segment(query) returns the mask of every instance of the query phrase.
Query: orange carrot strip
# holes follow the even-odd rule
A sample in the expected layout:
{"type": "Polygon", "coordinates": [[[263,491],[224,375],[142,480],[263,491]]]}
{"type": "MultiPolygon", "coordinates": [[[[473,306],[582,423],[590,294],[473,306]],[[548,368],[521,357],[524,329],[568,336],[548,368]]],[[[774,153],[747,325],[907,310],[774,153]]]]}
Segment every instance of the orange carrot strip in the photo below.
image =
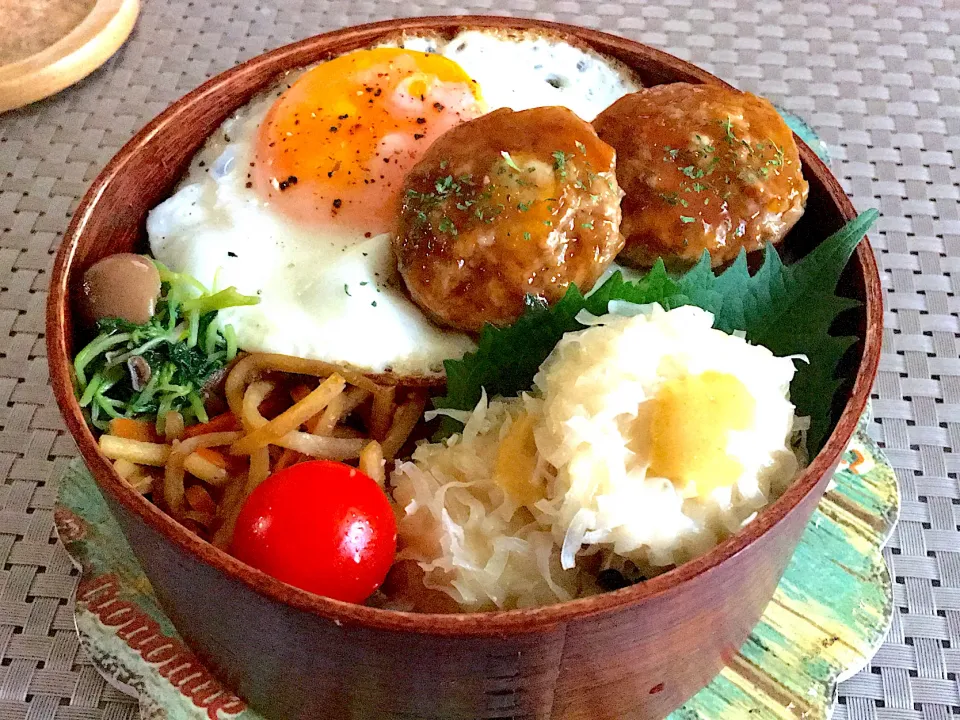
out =
{"type": "Polygon", "coordinates": [[[128,439],[155,443],[164,441],[157,435],[154,424],[145,420],[141,420],[126,418],[117,418],[110,420],[108,433],[112,435],[128,439]]]}
{"type": "Polygon", "coordinates": [[[184,440],[200,435],[218,432],[227,432],[236,431],[241,429],[239,421],[233,413],[228,411],[211,419],[206,423],[192,425],[185,428],[182,438],[184,440]]]}
{"type": "Polygon", "coordinates": [[[211,463],[222,469],[228,469],[229,465],[227,458],[220,452],[212,448],[198,448],[194,453],[211,463]]]}

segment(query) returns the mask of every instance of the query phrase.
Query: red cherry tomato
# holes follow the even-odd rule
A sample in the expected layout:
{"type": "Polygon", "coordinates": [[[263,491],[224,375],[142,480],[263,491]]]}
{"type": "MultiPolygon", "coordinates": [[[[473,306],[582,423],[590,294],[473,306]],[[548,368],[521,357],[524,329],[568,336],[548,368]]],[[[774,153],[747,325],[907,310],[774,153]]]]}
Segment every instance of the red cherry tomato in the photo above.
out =
{"type": "Polygon", "coordinates": [[[384,492],[370,477],[343,463],[319,460],[300,463],[280,471],[267,478],[247,499],[238,517],[231,547],[234,556],[278,579],[316,594],[350,602],[362,602],[380,586],[392,564],[396,548],[396,522],[390,503],[384,492]]]}

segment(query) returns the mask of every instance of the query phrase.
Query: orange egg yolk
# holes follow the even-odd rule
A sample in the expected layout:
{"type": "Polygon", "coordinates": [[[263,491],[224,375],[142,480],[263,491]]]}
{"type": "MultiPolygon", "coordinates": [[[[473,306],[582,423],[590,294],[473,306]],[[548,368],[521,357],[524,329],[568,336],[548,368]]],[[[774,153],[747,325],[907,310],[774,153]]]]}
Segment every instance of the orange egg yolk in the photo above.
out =
{"type": "Polygon", "coordinates": [[[397,48],[352,51],[322,64],[303,74],[271,107],[258,131],[252,180],[256,192],[269,204],[294,220],[315,226],[331,226],[372,235],[388,231],[392,225],[403,177],[439,135],[458,123],[481,115],[485,111],[477,85],[457,63],[442,56],[397,48]]]}

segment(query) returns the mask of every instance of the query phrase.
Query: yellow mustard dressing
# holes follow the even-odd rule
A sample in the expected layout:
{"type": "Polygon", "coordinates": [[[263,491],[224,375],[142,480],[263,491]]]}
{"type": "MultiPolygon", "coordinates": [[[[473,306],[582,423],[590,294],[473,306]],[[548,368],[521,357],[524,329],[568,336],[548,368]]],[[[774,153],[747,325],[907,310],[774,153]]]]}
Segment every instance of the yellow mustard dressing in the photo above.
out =
{"type": "Polygon", "coordinates": [[[748,429],[754,422],[755,400],[741,381],[731,374],[709,371],[698,375],[691,375],[666,381],[654,398],[651,422],[652,459],[648,474],[669,479],[680,491],[693,482],[698,495],[705,496],[718,487],[733,485],[744,470],[739,461],[727,454],[728,432],[748,429]]]}
{"type": "Polygon", "coordinates": [[[536,417],[524,411],[515,419],[506,436],[501,440],[494,469],[496,481],[504,491],[520,505],[531,506],[543,497],[542,488],[533,480],[537,462],[537,450],[534,435],[536,417]]]}

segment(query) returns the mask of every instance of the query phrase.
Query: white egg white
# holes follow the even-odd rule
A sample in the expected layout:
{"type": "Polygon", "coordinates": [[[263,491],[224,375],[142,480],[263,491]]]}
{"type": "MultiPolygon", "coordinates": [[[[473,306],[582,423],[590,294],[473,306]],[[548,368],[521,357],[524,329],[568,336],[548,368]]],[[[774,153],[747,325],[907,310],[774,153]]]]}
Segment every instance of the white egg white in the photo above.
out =
{"type": "Polygon", "coordinates": [[[544,106],[561,106],[569,108],[584,120],[590,121],[619,98],[640,88],[631,71],[615,60],[547,35],[542,34],[469,30],[456,35],[441,51],[443,55],[457,62],[480,86],[484,99],[492,109],[507,107],[517,111],[544,106]]]}
{"type": "Polygon", "coordinates": [[[180,189],[148,215],[147,230],[154,256],[173,269],[188,272],[209,288],[235,286],[241,292],[260,296],[259,305],[223,311],[220,320],[234,326],[239,347],[245,350],[271,352],[341,363],[373,372],[395,371],[401,374],[429,375],[441,371],[443,359],[460,356],[474,346],[469,336],[444,330],[429,321],[407,297],[398,278],[388,235],[367,238],[306,228],[271,210],[247,185],[256,128],[274,98],[273,93],[250,104],[225,124],[194,160],[180,189]]]}
{"type": "MultiPolygon", "coordinates": [[[[288,74],[283,80],[241,108],[219,128],[195,156],[177,191],[148,214],[147,231],[153,256],[174,270],[191,274],[211,289],[235,285],[240,292],[259,295],[259,305],[223,311],[221,321],[233,325],[240,349],[278,353],[345,364],[367,371],[426,376],[441,374],[443,359],[458,358],[476,346],[471,336],[435,326],[408,297],[397,274],[388,234],[372,237],[303,226],[277,212],[248,186],[257,129],[272,103],[303,71],[288,74]]],[[[481,93],[490,110],[508,106],[516,110],[545,105],[564,105],[588,120],[621,96],[638,88],[632,74],[617,62],[554,37],[467,30],[446,43],[425,35],[381,44],[444,54],[457,62],[480,84],[481,93]]]]}

